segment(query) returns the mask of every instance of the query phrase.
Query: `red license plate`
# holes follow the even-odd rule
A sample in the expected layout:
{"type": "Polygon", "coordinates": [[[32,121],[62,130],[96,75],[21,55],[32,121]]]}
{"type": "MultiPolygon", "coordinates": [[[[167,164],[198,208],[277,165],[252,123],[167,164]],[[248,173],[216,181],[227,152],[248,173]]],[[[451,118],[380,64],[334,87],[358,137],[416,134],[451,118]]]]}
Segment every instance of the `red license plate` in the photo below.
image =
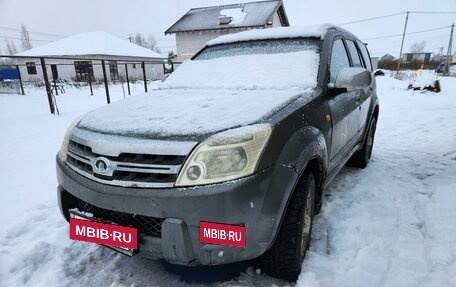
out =
{"type": "Polygon", "coordinates": [[[138,249],[138,233],[136,228],[127,227],[115,225],[80,219],[70,218],[70,239],[75,240],[89,242],[113,247],[117,247],[136,250],[138,249]]]}
{"type": "Polygon", "coordinates": [[[200,242],[203,243],[230,246],[234,247],[245,248],[246,244],[246,230],[245,226],[224,224],[218,223],[205,222],[201,221],[199,229],[200,237],[200,242]]]}

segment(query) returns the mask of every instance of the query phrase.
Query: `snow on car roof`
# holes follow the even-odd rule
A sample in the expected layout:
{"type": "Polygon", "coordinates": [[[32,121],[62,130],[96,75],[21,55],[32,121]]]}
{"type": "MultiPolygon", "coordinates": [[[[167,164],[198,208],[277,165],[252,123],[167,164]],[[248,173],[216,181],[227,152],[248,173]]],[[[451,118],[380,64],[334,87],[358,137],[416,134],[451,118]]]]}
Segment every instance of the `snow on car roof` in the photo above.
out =
{"type": "Polygon", "coordinates": [[[283,27],[264,29],[257,29],[231,34],[221,36],[212,40],[207,43],[207,46],[210,46],[220,44],[237,42],[255,40],[273,39],[284,38],[309,37],[315,37],[323,39],[326,34],[327,30],[331,28],[339,28],[333,25],[327,24],[312,26],[303,26],[283,27]]]}

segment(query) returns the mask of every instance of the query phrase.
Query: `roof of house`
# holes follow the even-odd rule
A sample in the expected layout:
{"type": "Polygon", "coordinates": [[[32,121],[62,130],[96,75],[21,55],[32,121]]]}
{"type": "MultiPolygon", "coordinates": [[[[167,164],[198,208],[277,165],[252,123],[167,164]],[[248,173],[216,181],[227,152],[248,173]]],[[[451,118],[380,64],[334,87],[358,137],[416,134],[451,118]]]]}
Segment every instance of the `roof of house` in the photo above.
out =
{"type": "Polygon", "coordinates": [[[252,2],[240,4],[235,4],[216,6],[197,8],[192,8],[166,31],[165,34],[169,34],[181,32],[212,30],[239,28],[256,27],[266,26],[272,21],[273,15],[277,11],[283,26],[289,26],[288,19],[283,4],[282,0],[270,0],[268,1],[252,2]],[[224,15],[232,18],[231,22],[222,25],[220,19],[224,15]]]}
{"type": "Polygon", "coordinates": [[[105,32],[85,32],[68,37],[27,51],[17,54],[17,56],[44,57],[79,58],[84,58],[97,57],[113,59],[163,59],[167,57],[156,52],[119,38],[105,32]]]}

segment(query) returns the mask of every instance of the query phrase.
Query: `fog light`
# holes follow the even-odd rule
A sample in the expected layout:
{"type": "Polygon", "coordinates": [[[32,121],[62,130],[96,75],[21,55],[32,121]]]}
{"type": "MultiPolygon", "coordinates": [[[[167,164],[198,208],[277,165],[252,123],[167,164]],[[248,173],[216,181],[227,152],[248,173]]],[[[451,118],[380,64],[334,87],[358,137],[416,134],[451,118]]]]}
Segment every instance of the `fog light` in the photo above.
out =
{"type": "Polygon", "coordinates": [[[201,175],[201,168],[198,166],[196,165],[192,165],[194,166],[189,167],[187,171],[187,178],[191,180],[197,180],[201,175]]]}

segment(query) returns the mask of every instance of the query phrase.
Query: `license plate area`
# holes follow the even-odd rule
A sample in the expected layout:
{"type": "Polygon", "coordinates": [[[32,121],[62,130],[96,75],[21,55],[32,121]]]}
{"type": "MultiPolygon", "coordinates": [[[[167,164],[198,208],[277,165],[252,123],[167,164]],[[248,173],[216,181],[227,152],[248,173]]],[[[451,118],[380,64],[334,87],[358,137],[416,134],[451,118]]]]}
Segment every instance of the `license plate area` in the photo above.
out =
{"type": "Polygon", "coordinates": [[[80,241],[88,242],[102,245],[128,256],[134,256],[138,251],[138,229],[131,227],[121,226],[112,222],[107,222],[94,217],[90,213],[82,212],[74,209],[69,211],[70,217],[70,239],[80,241]]]}
{"type": "Polygon", "coordinates": [[[233,247],[244,248],[246,247],[246,227],[241,225],[235,225],[219,223],[201,221],[199,226],[200,242],[208,244],[220,245],[233,247]]]}

